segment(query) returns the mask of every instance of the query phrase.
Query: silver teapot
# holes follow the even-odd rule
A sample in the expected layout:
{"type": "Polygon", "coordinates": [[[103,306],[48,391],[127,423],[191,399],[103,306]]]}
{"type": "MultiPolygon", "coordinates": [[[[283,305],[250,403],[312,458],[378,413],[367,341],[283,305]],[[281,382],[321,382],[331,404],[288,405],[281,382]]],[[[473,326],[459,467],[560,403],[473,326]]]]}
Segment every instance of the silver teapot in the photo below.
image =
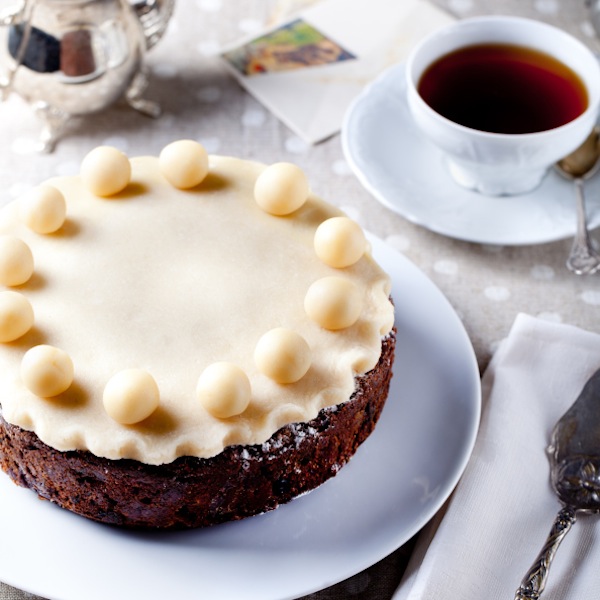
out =
{"type": "Polygon", "coordinates": [[[40,136],[40,151],[51,152],[70,118],[100,111],[122,97],[131,107],[151,117],[160,115],[160,106],[142,97],[148,83],[147,70],[143,61],[145,53],[161,38],[172,15],[175,0],[15,0],[0,16],[0,31],[5,34],[0,40],[0,64],[4,71],[0,78],[0,100],[4,100],[13,91],[29,103],[45,123],[40,136]]]}

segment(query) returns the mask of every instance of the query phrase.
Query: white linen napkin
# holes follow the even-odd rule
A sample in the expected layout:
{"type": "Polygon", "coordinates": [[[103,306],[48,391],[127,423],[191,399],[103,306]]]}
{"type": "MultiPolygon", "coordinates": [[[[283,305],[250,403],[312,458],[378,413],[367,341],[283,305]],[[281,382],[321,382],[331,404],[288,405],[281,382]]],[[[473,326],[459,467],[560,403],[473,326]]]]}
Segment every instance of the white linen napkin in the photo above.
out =
{"type": "MultiPolygon", "coordinates": [[[[540,550],[561,506],[550,485],[549,465],[545,451],[553,426],[575,400],[589,376],[600,367],[600,336],[568,325],[552,323],[521,314],[517,317],[508,337],[499,347],[483,377],[483,413],[477,440],[472,457],[459,484],[446,507],[427,527],[420,538],[403,580],[392,600],[513,600],[515,592],[540,550]]],[[[560,546],[553,562],[542,600],[576,600],[600,598],[600,516],[578,514],[577,521],[560,546]]]]}

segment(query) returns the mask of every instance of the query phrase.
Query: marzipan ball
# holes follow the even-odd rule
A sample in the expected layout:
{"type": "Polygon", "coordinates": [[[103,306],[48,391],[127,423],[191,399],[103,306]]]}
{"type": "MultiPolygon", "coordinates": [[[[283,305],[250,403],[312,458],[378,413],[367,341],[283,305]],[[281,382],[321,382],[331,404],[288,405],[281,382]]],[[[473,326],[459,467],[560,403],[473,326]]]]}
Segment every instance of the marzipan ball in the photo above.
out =
{"type": "Polygon", "coordinates": [[[27,351],[22,359],[21,368],[21,377],[25,386],[36,395],[44,398],[53,397],[65,391],[71,386],[74,376],[74,367],[71,358],[64,350],[48,345],[38,345],[27,351]]]}
{"type": "Polygon", "coordinates": [[[131,176],[131,165],[129,159],[124,153],[113,147],[107,146],[99,146],[86,155],[82,162],[80,173],[83,184],[86,189],[97,196],[106,197],[114,195],[120,192],[129,184],[131,176]]]}
{"type": "Polygon", "coordinates": [[[8,286],[16,286],[24,284],[31,278],[34,270],[34,261],[32,252],[28,245],[21,239],[10,235],[0,235],[0,284],[8,286]]]}
{"type": "Polygon", "coordinates": [[[315,233],[314,246],[317,256],[326,264],[335,268],[344,268],[355,264],[364,254],[367,244],[363,230],[356,222],[347,217],[340,216],[328,219],[321,223],[315,233]]]}
{"type": "Polygon", "coordinates": [[[142,421],[149,417],[159,406],[160,398],[159,388],[154,379],[148,372],[142,369],[131,368],[120,371],[109,380],[105,387],[103,394],[103,404],[106,411],[111,418],[123,425],[131,425],[142,421]]]}
{"type": "Polygon", "coordinates": [[[159,167],[162,175],[175,187],[179,189],[188,189],[199,185],[205,178],[209,170],[209,164],[208,155],[204,147],[198,142],[191,140],[180,140],[167,145],[161,152],[159,156],[159,167]]]}
{"type": "Polygon", "coordinates": [[[219,418],[228,418],[242,413],[250,403],[251,395],[251,384],[245,372],[236,365],[228,362],[217,362],[208,366],[199,377],[196,390],[197,396],[204,408],[213,416],[219,418]]]}
{"type": "Polygon", "coordinates": [[[255,183],[254,194],[257,204],[266,212],[278,216],[288,215],[301,207],[307,200],[309,193],[309,184],[304,172],[296,165],[289,163],[281,162],[266,167],[258,177],[255,183]]]}
{"type": "Polygon", "coordinates": [[[61,191],[54,187],[48,184],[43,184],[34,188],[21,197],[19,201],[19,213],[22,221],[33,231],[40,234],[46,234],[53,233],[62,227],[65,221],[67,209],[65,199],[61,191]]]}
{"type": "Polygon", "coordinates": [[[311,353],[309,345],[301,335],[294,331],[283,328],[275,328],[264,334],[257,343],[254,354],[254,360],[259,370],[265,375],[278,383],[285,384],[294,383],[300,380],[309,370],[311,363],[311,353]]]}
{"type": "Polygon", "coordinates": [[[308,317],[322,327],[329,330],[339,330],[352,326],[358,319],[362,310],[362,300],[359,288],[349,279],[337,276],[331,276],[319,279],[310,286],[305,297],[304,306],[308,317]]]}
{"type": "Polygon", "coordinates": [[[13,341],[25,335],[31,328],[34,322],[34,313],[31,305],[27,298],[18,292],[12,291],[2,291],[0,294],[0,342],[4,343],[13,341]]]}

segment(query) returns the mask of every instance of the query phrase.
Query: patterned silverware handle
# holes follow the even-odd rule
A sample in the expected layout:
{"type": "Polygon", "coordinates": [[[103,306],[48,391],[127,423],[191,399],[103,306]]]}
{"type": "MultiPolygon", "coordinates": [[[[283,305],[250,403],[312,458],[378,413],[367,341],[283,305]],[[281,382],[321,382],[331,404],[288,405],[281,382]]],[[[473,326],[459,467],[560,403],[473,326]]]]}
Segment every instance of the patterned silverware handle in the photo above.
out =
{"type": "Polygon", "coordinates": [[[545,587],[551,563],[558,548],[562,540],[576,520],[576,512],[572,507],[565,506],[557,515],[547,539],[543,547],[529,571],[523,579],[519,588],[516,593],[514,600],[538,600],[545,587]]]}

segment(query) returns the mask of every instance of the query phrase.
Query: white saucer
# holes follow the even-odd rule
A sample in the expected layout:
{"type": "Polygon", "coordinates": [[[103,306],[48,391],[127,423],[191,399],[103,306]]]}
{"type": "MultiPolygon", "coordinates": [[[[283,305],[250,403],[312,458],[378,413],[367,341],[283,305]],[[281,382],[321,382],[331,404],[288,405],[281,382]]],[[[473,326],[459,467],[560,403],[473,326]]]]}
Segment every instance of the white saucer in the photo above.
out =
{"type": "MultiPolygon", "coordinates": [[[[424,138],[413,122],[405,98],[404,65],[396,65],[387,70],[361,93],[348,110],[342,130],[342,143],[345,156],[361,183],[382,204],[409,220],[440,234],[467,241],[505,245],[522,245],[544,243],[572,236],[575,232],[575,204],[573,184],[551,171],[537,189],[530,193],[511,197],[489,197],[460,187],[450,178],[442,152],[424,138]]],[[[600,176],[586,183],[589,228],[600,226],[600,176]]]]}

